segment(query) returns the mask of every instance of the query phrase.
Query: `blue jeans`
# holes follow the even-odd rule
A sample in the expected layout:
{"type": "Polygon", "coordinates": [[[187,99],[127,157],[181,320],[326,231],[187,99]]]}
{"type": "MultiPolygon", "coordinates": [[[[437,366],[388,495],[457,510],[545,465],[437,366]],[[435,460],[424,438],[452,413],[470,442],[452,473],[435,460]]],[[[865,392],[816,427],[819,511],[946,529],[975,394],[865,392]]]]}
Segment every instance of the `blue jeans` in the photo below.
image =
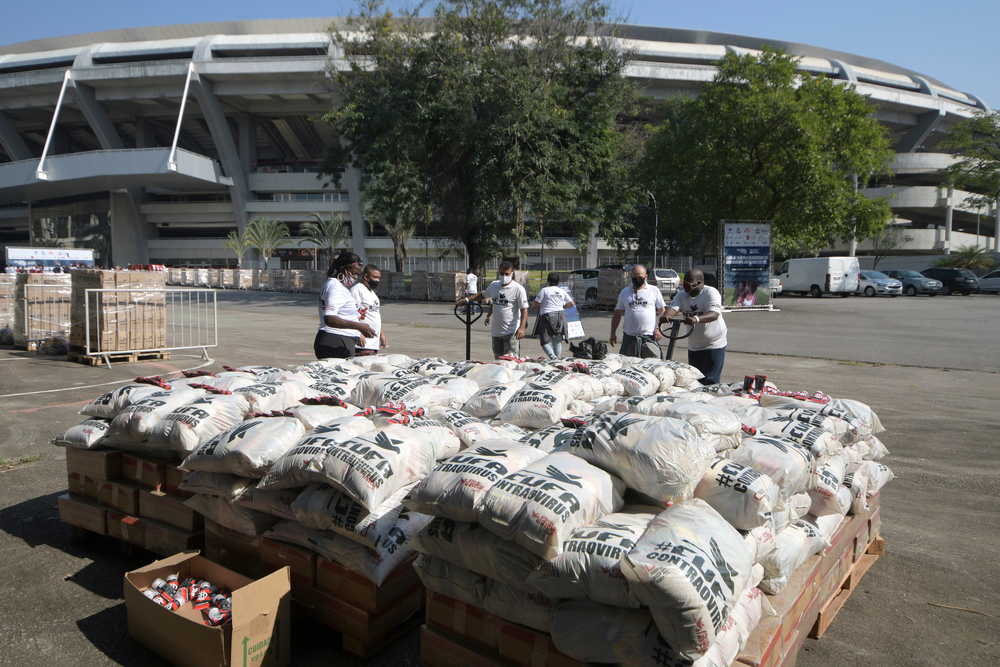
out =
{"type": "Polygon", "coordinates": [[[555,359],[561,357],[562,347],[562,340],[557,338],[552,340],[548,343],[541,344],[541,347],[548,357],[550,359],[555,359]]]}
{"type": "Polygon", "coordinates": [[[702,372],[706,376],[699,380],[703,385],[716,384],[721,383],[721,375],[724,363],[725,355],[725,348],[718,348],[695,351],[688,350],[688,363],[702,372]]]}

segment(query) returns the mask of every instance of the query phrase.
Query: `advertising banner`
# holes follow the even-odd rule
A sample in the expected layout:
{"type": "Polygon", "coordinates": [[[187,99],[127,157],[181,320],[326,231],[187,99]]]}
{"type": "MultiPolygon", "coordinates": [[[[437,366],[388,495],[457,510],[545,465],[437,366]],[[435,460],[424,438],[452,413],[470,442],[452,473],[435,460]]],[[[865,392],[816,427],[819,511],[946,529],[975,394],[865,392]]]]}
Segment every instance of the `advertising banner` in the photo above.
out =
{"type": "Polygon", "coordinates": [[[731,310],[771,308],[770,284],[771,250],[771,224],[763,221],[721,222],[721,255],[723,259],[720,286],[722,286],[724,307],[731,310]]]}
{"type": "Polygon", "coordinates": [[[53,269],[58,266],[64,268],[92,268],[94,264],[94,251],[89,249],[39,248],[25,248],[7,247],[6,252],[6,262],[8,266],[29,268],[40,267],[44,269],[53,269]]]}

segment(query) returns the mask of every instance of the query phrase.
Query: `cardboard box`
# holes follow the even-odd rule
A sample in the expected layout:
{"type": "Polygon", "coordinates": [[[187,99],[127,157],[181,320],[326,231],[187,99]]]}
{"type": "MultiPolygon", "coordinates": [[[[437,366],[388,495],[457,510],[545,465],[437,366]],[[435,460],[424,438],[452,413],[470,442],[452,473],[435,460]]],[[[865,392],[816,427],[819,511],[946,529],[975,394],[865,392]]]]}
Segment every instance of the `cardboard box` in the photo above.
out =
{"type": "Polygon", "coordinates": [[[499,651],[499,655],[519,665],[530,667],[583,667],[583,663],[573,659],[559,652],[549,634],[512,623],[508,623],[501,629],[499,651]]]}
{"type": "Polygon", "coordinates": [[[184,499],[164,492],[143,488],[140,492],[139,506],[140,510],[140,516],[162,523],[188,533],[198,532],[204,529],[204,520],[201,514],[184,503],[184,499]]]}
{"type": "Polygon", "coordinates": [[[103,481],[91,476],[78,472],[70,472],[68,475],[68,489],[70,494],[79,497],[96,501],[98,500],[99,490],[100,485],[103,481]]]}
{"type": "Polygon", "coordinates": [[[180,551],[201,550],[204,545],[204,531],[199,531],[190,533],[144,518],[145,530],[145,549],[161,555],[169,555],[180,551]]]}
{"type": "Polygon", "coordinates": [[[747,644],[737,658],[737,663],[754,667],[777,667],[781,663],[783,651],[782,629],[782,622],[780,618],[763,618],[748,639],[747,644]]]}
{"type": "Polygon", "coordinates": [[[486,648],[495,653],[499,648],[501,631],[507,621],[474,606],[442,594],[427,590],[426,617],[427,623],[452,635],[486,648]]]}
{"type": "Polygon", "coordinates": [[[262,540],[260,536],[246,535],[220,525],[209,519],[205,519],[206,547],[210,546],[217,550],[231,553],[249,562],[260,563],[260,549],[262,540]]]}
{"type": "Polygon", "coordinates": [[[421,629],[421,665],[428,667],[512,667],[515,663],[500,657],[494,652],[482,648],[446,633],[429,625],[424,625],[421,629]]]}
{"type": "Polygon", "coordinates": [[[86,450],[77,448],[65,447],[67,466],[68,473],[78,472],[102,480],[115,479],[121,477],[123,464],[123,452],[119,450],[106,448],[86,450]]]}
{"type": "Polygon", "coordinates": [[[181,553],[155,562],[150,565],[126,574],[124,583],[129,635],[169,662],[180,667],[241,666],[280,667],[290,664],[290,585],[287,570],[282,570],[255,582],[193,553],[181,553]],[[193,610],[189,602],[175,612],[165,609],[142,595],[156,578],[165,578],[174,573],[181,579],[192,576],[204,579],[232,591],[233,623],[218,627],[204,626],[202,612],[193,610]]]}
{"type": "Polygon", "coordinates": [[[374,582],[360,574],[322,557],[317,557],[315,587],[326,593],[347,601],[359,607],[374,612],[379,611],[409,592],[419,584],[419,578],[412,565],[416,555],[401,564],[385,578],[381,586],[376,586],[374,582]]]}
{"type": "Polygon", "coordinates": [[[185,498],[193,497],[195,494],[178,488],[181,483],[187,475],[188,471],[183,470],[174,463],[168,463],[166,469],[165,486],[165,490],[169,493],[185,498]]]}
{"type": "Polygon", "coordinates": [[[122,458],[122,474],[128,480],[152,489],[160,490],[165,486],[167,461],[138,455],[130,453],[125,453],[122,458]]]}
{"type": "Polygon", "coordinates": [[[117,480],[104,480],[100,482],[97,500],[102,504],[127,515],[136,516],[140,515],[140,497],[139,493],[141,488],[138,484],[122,479],[117,480]]]}
{"type": "Polygon", "coordinates": [[[108,511],[107,516],[107,535],[141,547],[145,547],[145,530],[146,522],[141,519],[112,511],[108,511]]]}
{"type": "Polygon", "coordinates": [[[261,562],[265,567],[275,570],[285,567],[289,568],[291,581],[295,584],[299,584],[309,587],[316,587],[316,567],[317,555],[312,551],[304,548],[267,539],[262,539],[260,548],[261,562]]]}
{"type": "Polygon", "coordinates": [[[58,498],[59,513],[61,521],[70,525],[82,528],[101,535],[107,535],[107,509],[92,501],[64,494],[58,498]]]}
{"type": "Polygon", "coordinates": [[[805,614],[810,605],[818,596],[818,590],[821,582],[820,575],[820,556],[815,555],[810,558],[792,574],[787,588],[781,595],[791,592],[794,596],[789,606],[783,606],[784,614],[775,605],[774,609],[783,617],[783,641],[786,645],[794,639],[795,634],[801,626],[805,614]]]}
{"type": "Polygon", "coordinates": [[[422,588],[418,586],[379,612],[370,612],[317,589],[297,588],[293,593],[294,599],[306,609],[309,616],[341,632],[369,645],[389,633],[415,613],[423,606],[424,594],[422,588]]]}

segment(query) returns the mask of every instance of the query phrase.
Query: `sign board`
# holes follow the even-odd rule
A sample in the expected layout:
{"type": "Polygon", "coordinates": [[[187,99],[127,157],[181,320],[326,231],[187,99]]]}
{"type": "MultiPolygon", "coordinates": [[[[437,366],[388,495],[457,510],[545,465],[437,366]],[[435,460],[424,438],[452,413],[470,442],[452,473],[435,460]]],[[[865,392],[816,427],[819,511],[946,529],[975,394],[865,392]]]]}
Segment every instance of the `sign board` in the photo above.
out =
{"type": "Polygon", "coordinates": [[[6,262],[8,266],[19,267],[35,267],[40,266],[44,269],[52,269],[58,266],[66,268],[94,267],[94,251],[90,249],[40,248],[26,248],[6,247],[6,262]]]}
{"type": "Polygon", "coordinates": [[[722,267],[720,281],[724,307],[730,310],[771,309],[770,281],[771,273],[771,223],[752,221],[730,222],[720,223],[722,267]]]}
{"type": "Polygon", "coordinates": [[[282,249],[280,248],[275,250],[275,257],[288,260],[305,259],[312,259],[314,255],[314,249],[310,248],[282,249]]]}

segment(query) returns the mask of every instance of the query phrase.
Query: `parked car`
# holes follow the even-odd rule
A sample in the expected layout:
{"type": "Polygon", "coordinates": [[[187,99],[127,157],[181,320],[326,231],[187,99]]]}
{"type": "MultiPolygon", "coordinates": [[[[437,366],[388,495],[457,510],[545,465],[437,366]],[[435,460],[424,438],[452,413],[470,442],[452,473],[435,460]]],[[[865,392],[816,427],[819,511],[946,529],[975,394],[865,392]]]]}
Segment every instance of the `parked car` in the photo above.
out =
{"type": "Polygon", "coordinates": [[[1000,293],[1000,270],[988,273],[979,279],[979,288],[980,292],[995,294],[1000,293]]]}
{"type": "Polygon", "coordinates": [[[979,290],[978,278],[971,270],[962,268],[953,268],[933,267],[920,272],[926,277],[938,280],[942,283],[942,294],[947,295],[958,293],[966,296],[979,290]]]}
{"type": "Polygon", "coordinates": [[[783,290],[782,282],[779,278],[775,276],[770,276],[770,285],[771,295],[774,296],[781,294],[783,290]]]}
{"type": "Polygon", "coordinates": [[[655,285],[660,291],[665,301],[669,302],[677,293],[680,287],[680,280],[679,276],[673,269],[654,269],[649,279],[650,284],[655,285]]]}
{"type": "Polygon", "coordinates": [[[885,295],[893,297],[902,294],[902,285],[901,281],[891,278],[885,274],[877,271],[865,270],[861,270],[860,275],[859,286],[856,293],[863,294],[868,297],[873,297],[877,295],[885,295]]]}
{"type": "Polygon", "coordinates": [[[573,274],[579,276],[578,283],[584,290],[584,297],[585,301],[595,301],[597,297],[599,269],[578,269],[571,272],[573,274]]]}
{"type": "Polygon", "coordinates": [[[885,274],[894,279],[898,280],[902,283],[904,293],[909,296],[915,296],[918,294],[926,294],[930,296],[935,296],[941,293],[942,285],[940,281],[926,277],[917,271],[911,270],[886,270],[885,274]]]}

